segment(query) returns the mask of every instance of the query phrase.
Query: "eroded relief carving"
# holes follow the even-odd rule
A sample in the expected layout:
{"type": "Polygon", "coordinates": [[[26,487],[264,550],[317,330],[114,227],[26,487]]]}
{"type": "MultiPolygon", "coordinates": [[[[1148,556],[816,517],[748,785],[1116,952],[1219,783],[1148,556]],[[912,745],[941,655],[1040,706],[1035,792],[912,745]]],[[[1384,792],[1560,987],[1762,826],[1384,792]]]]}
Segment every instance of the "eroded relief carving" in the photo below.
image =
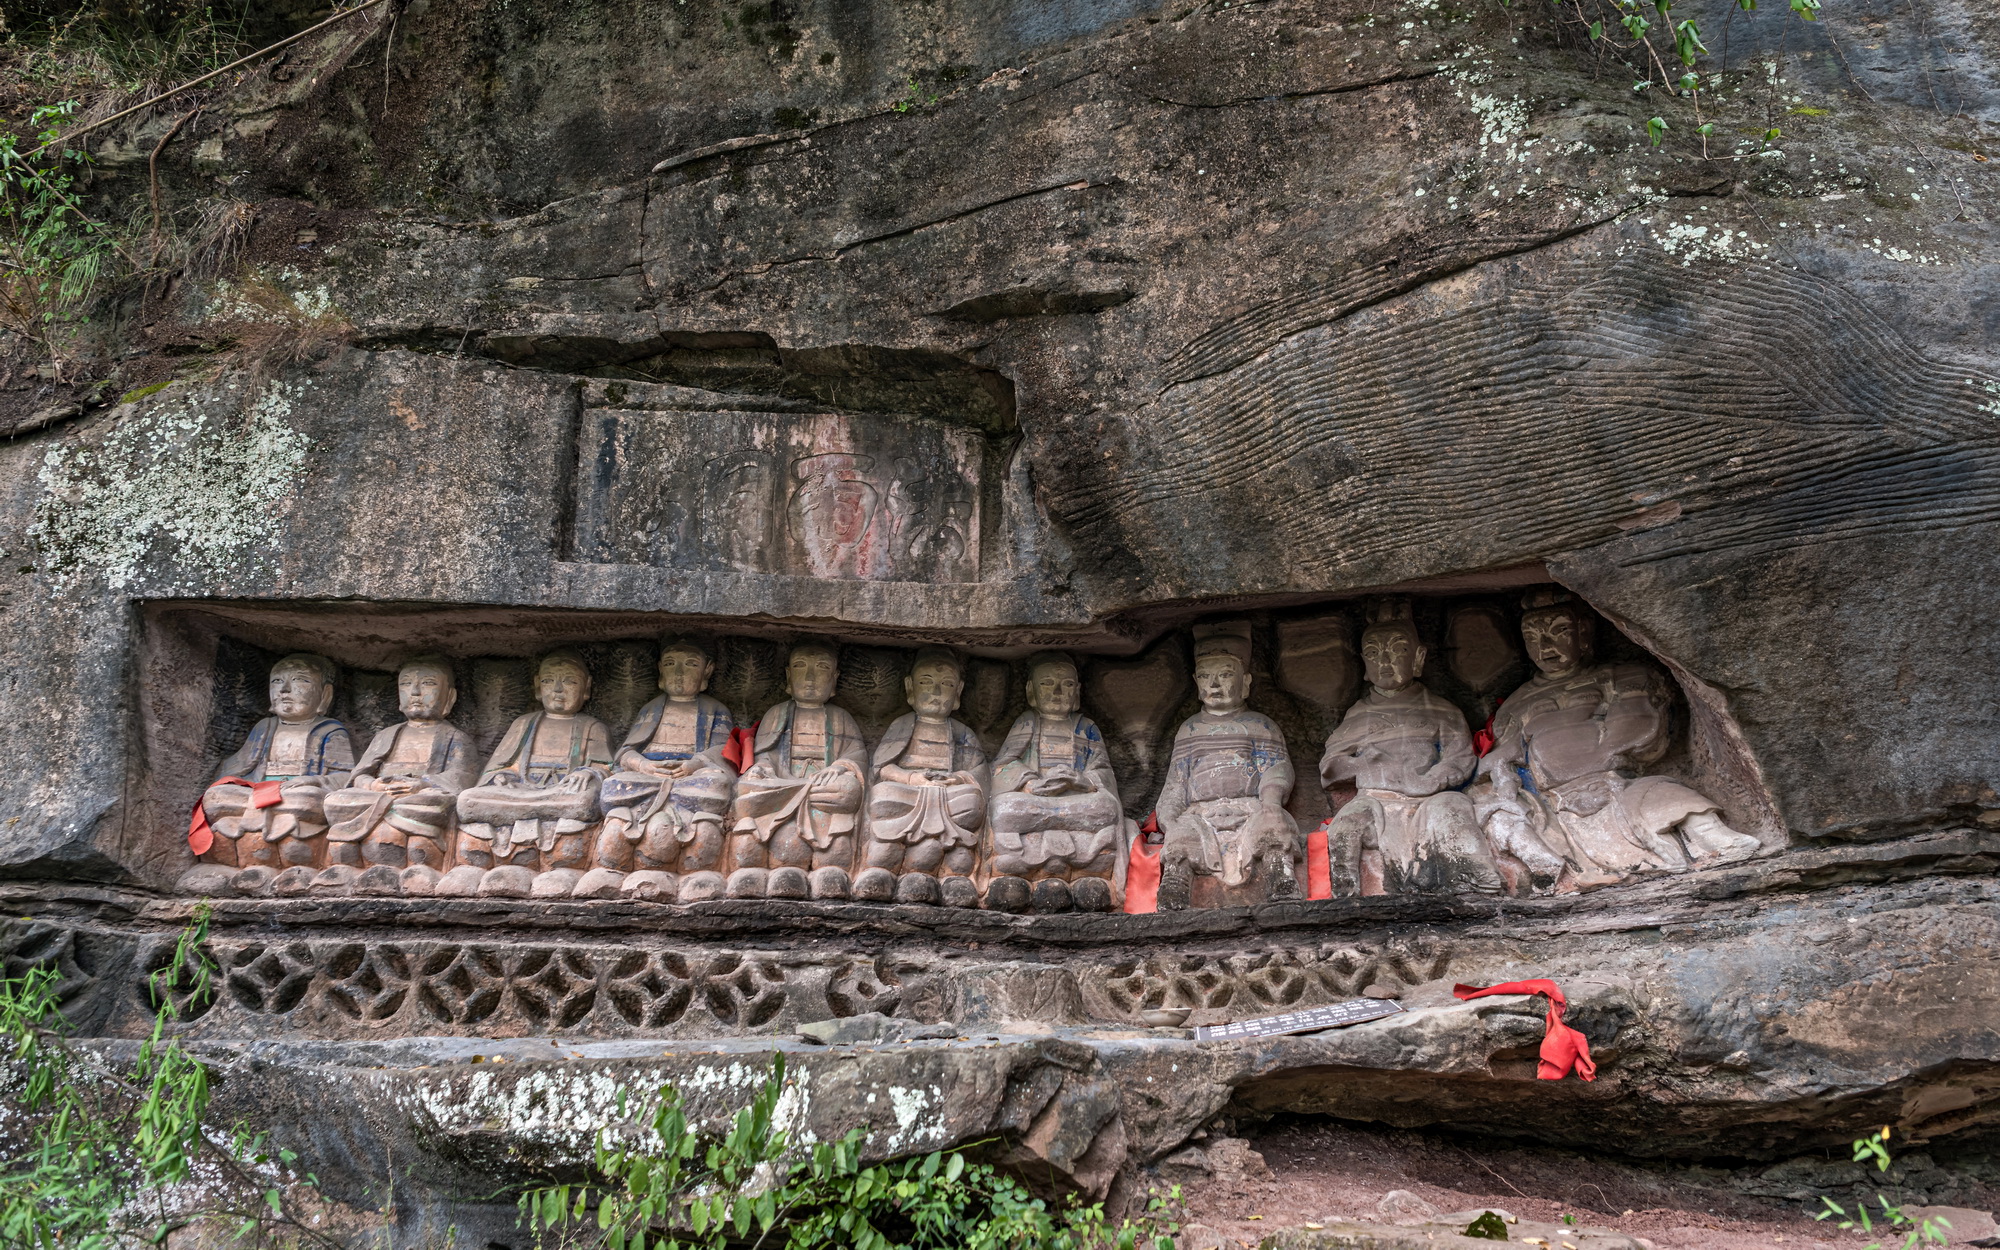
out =
{"type": "Polygon", "coordinates": [[[923,421],[853,414],[653,411],[594,407],[586,414],[579,453],[579,492],[572,541],[577,559],[860,580],[976,581],[979,575],[979,505],[984,443],[976,432],[923,421]],[[702,472],[678,477],[655,471],[659,464],[699,463],[702,472]]]}
{"type": "Polygon", "coordinates": [[[1494,719],[1495,747],[1481,762],[1479,772],[1492,783],[1479,804],[1492,845],[1542,887],[1557,884],[1574,889],[1606,884],[1646,871],[1679,872],[1707,864],[1739,860],[1758,853],[1758,841],[1725,825],[1717,804],[1676,780],[1642,772],[1668,751],[1670,693],[1664,676],[1649,666],[1632,663],[1592,663],[1593,619],[1567,592],[1541,591],[1526,597],[1520,631],[1538,673],[1509,697],[1494,719]]]}
{"type": "MultiPolygon", "coordinates": [[[[389,674],[358,671],[335,716],[335,665],[305,652],[280,658],[269,671],[270,708],[202,792],[189,842],[200,859],[180,883],[190,893],[494,896],[694,903],[725,898],[922,903],[1018,912],[1119,911],[1134,864],[1149,869],[1131,906],[1169,910],[1382,894],[1484,895],[1565,892],[1740,859],[1759,850],[1702,792],[1703,751],[1673,752],[1674,685],[1633,646],[1611,635],[1612,660],[1593,658],[1593,614],[1558,591],[1532,593],[1517,627],[1526,652],[1499,645],[1489,627],[1509,610],[1492,600],[1417,608],[1405,598],[1371,601],[1358,643],[1337,611],[1300,626],[1290,616],[1261,626],[1291,673],[1251,708],[1252,622],[1194,627],[1192,644],[1170,634],[1132,661],[1040,652],[1018,660],[803,640],[784,650],[765,638],[592,644],[610,714],[631,719],[621,739],[591,711],[592,660],[564,647],[534,666],[531,710],[526,662],[474,659],[464,708],[451,659],[420,655],[389,674]],[[1293,818],[1294,749],[1319,749],[1320,715],[1336,722],[1318,755],[1328,806],[1324,861],[1293,818]],[[1492,684],[1531,658],[1539,673],[1505,699],[1487,734],[1470,730],[1495,700],[1492,684]],[[402,718],[379,729],[355,761],[342,716],[380,726],[392,684],[402,718]],[[1421,619],[1451,645],[1449,671],[1424,681],[1431,650],[1421,619]],[[1330,692],[1352,689],[1345,656],[1357,659],[1366,688],[1339,708],[1330,692]],[[1188,692],[1190,652],[1198,711],[1167,733],[1188,692]]],[[[821,462],[823,497],[803,508],[837,538],[881,523],[894,509],[848,487],[844,462],[821,462]]],[[[217,674],[217,699],[238,700],[256,651],[217,674]]],[[[276,963],[257,973],[282,998],[276,963]]]]}

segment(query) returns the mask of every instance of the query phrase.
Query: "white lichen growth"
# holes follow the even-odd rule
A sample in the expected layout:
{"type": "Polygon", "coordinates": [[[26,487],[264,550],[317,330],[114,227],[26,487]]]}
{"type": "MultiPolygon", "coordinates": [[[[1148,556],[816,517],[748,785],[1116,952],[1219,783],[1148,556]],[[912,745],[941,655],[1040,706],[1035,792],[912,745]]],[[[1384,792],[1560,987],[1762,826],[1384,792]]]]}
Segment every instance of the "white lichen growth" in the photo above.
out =
{"type": "Polygon", "coordinates": [[[1995,417],[2000,417],[2000,382],[1967,379],[1967,383],[1981,390],[1986,394],[1994,397],[1979,405],[1979,410],[1995,417]]]}
{"type": "Polygon", "coordinates": [[[279,537],[281,506],[305,473],[312,440],[288,420],[306,385],[269,384],[247,412],[237,412],[228,390],[164,403],[149,413],[118,417],[101,438],[57,442],[46,452],[38,477],[42,489],[32,533],[52,574],[73,578],[101,570],[112,589],[124,589],[149,565],[162,540],[184,574],[224,574],[279,537]]]}
{"type": "Polygon", "coordinates": [[[1652,230],[1653,242],[1669,255],[1680,257],[1683,268],[1691,266],[1697,261],[1734,263],[1755,258],[1758,252],[1768,250],[1769,245],[1755,240],[1746,233],[1728,226],[1704,224],[1690,221],[1668,223],[1663,229],[1652,230]]]}

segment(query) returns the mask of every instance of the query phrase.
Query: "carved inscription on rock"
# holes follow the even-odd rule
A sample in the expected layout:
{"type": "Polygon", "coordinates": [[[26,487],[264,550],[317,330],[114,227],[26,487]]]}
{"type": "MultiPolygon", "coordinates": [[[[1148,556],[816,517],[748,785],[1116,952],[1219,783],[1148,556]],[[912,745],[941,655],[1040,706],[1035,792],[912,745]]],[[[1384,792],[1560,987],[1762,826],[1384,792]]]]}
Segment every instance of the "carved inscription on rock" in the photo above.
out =
{"type": "Polygon", "coordinates": [[[606,407],[585,410],[579,437],[574,549],[577,560],[861,580],[972,581],[978,579],[982,440],[976,432],[916,420],[839,414],[660,411],[606,407]]]}

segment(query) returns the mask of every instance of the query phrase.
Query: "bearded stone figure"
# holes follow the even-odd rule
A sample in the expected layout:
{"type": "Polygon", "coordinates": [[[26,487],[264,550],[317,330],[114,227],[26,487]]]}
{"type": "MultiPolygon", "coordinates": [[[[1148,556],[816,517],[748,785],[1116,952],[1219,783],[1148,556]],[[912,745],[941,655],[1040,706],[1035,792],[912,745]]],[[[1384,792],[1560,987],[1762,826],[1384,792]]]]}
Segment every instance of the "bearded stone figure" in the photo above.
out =
{"type": "Polygon", "coordinates": [[[297,892],[308,888],[325,859],[322,835],[326,832],[325,796],[345,786],[354,762],[349,731],[338,721],[327,716],[335,694],[333,663],[316,654],[296,653],[280,659],[268,674],[271,715],[258,721],[237,751],[223,761],[202,797],[198,821],[210,838],[197,866],[183,877],[182,889],[208,894],[224,886],[243,892],[297,892]]]}
{"type": "Polygon", "coordinates": [[[1359,647],[1369,690],[1345,712],[1322,757],[1319,774],[1330,795],[1345,782],[1357,789],[1327,827],[1334,895],[1498,893],[1504,886],[1479,826],[1472,801],[1456,789],[1472,777],[1476,760],[1463,712],[1419,683],[1428,652],[1417,633],[1407,600],[1374,604],[1359,647]]]}
{"type": "Polygon", "coordinates": [[[590,896],[621,895],[692,903],[723,895],[724,824],[734,792],[736,769],[723,757],[735,724],[725,705],[705,693],[715,668],[706,646],[681,638],[663,644],[658,670],[661,694],[642,706],[618,754],[618,769],[603,786],[604,825],[597,842],[598,867],[581,893],[590,896]]]}
{"type": "Polygon", "coordinates": [[[856,828],[866,788],[867,753],[860,729],[851,713],[828,703],[840,676],[836,651],[828,644],[803,643],[790,650],[786,672],[789,699],[770,708],[758,721],[751,766],[738,779],[727,891],[731,897],[813,898],[842,899],[849,895],[856,828]]]}
{"type": "Polygon", "coordinates": [[[399,708],[407,720],[378,731],[354,768],[348,787],[326,796],[328,865],[313,882],[316,889],[351,889],[361,894],[432,894],[447,866],[458,795],[478,780],[478,761],[471,738],[447,720],[458,698],[452,666],[443,656],[424,656],[403,664],[397,678],[399,708]]]}
{"type": "Polygon", "coordinates": [[[1670,691],[1663,676],[1649,666],[1627,662],[1591,663],[1593,619],[1566,591],[1535,591],[1525,599],[1521,628],[1526,650],[1539,672],[1505,701],[1494,720],[1495,745],[1479,766],[1493,787],[1479,805],[1493,847],[1523,865],[1539,889],[1575,890],[1608,884],[1645,872],[1678,872],[1755,855],[1760,843],[1723,822],[1717,804],[1678,781],[1642,772],[1668,751],[1670,691]],[[1523,774],[1532,782],[1532,792],[1521,785],[1523,774]]]}
{"type": "Polygon", "coordinates": [[[958,707],[964,684],[961,663],[953,653],[936,648],[919,651],[903,687],[911,711],[892,722],[875,752],[873,777],[867,805],[867,867],[854,880],[853,896],[862,900],[977,906],[979,895],[973,881],[986,805],[989,767],[974,731],[950,716],[958,707]]]}
{"type": "Polygon", "coordinates": [[[1164,912],[1196,906],[1235,906],[1300,897],[1297,863],[1302,850],[1298,827],[1284,807],[1294,785],[1294,771],[1280,730],[1270,719],[1245,707],[1251,683],[1248,639],[1217,633],[1195,643],[1195,688],[1204,708],[1178,729],[1156,812],[1165,836],[1157,906],[1164,912]]]}
{"type": "Polygon", "coordinates": [[[1044,654],[1030,661],[1027,691],[1030,708],[1015,721],[995,761],[989,819],[990,833],[988,907],[1009,911],[1111,910],[1122,901],[1123,851],[1130,841],[1113,771],[1099,727],[1080,713],[1081,685],[1075,664],[1063,655],[1044,654]]]}
{"type": "Polygon", "coordinates": [[[476,785],[461,792],[456,803],[460,824],[456,855],[461,863],[439,881],[435,893],[551,897],[572,893],[590,853],[584,834],[599,820],[599,794],[612,763],[608,728],[598,719],[581,713],[590,698],[591,676],[580,654],[560,649],[542,658],[535,677],[539,709],[517,718],[506,731],[476,785]]]}

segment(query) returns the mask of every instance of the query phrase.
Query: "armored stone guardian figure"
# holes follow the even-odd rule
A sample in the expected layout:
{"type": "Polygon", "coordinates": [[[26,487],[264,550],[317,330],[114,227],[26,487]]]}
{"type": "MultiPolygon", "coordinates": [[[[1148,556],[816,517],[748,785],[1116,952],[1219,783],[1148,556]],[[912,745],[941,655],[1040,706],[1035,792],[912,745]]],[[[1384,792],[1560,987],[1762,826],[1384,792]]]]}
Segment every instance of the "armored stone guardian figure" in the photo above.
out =
{"type": "Polygon", "coordinates": [[[1472,777],[1476,760],[1463,712],[1419,683],[1427,655],[1404,600],[1375,605],[1371,623],[1363,632],[1360,649],[1368,691],[1346,711],[1327,743],[1320,767],[1321,782],[1330,792],[1343,783],[1354,783],[1357,791],[1327,827],[1334,895],[1498,893],[1504,886],[1479,826],[1472,801],[1456,789],[1472,777]]]}
{"type": "MultiPolygon", "coordinates": [[[[200,857],[204,864],[255,871],[233,874],[233,888],[254,893],[268,886],[283,893],[306,889],[325,860],[322,844],[327,822],[323,804],[328,793],[343,788],[354,762],[349,732],[340,722],[327,716],[335,694],[333,665],[322,656],[301,653],[283,657],[268,675],[271,715],[258,721],[240,748],[223,762],[201,800],[200,819],[213,838],[200,857]]],[[[208,891],[220,885],[220,875],[196,868],[185,880],[187,888],[208,891]]]]}
{"type": "Polygon", "coordinates": [[[995,761],[989,819],[990,831],[988,905],[1003,910],[1063,911],[1073,906],[1086,911],[1110,911],[1122,898],[1122,852],[1130,839],[1102,734],[1094,722],[1080,713],[1081,685],[1075,664],[1063,655],[1045,654],[1031,660],[1027,688],[1030,709],[1015,721],[995,761]]]}
{"type": "MultiPolygon", "coordinates": [[[[722,896],[725,825],[734,793],[736,770],[723,756],[735,724],[726,706],[706,693],[715,664],[703,645],[683,638],[664,643],[658,668],[661,693],[642,707],[617,756],[618,769],[603,786],[602,801],[606,816],[597,844],[598,868],[628,874],[617,886],[626,895],[698,901],[722,896]]],[[[603,894],[612,884],[597,875],[589,894],[603,894]]]]}
{"type": "Polygon", "coordinates": [[[838,681],[837,652],[829,645],[804,642],[790,650],[786,673],[789,699],[768,709],[757,723],[753,761],[737,782],[728,892],[732,897],[845,898],[849,894],[856,829],[866,788],[867,755],[860,728],[850,713],[828,703],[838,681]]]}
{"type": "Polygon", "coordinates": [[[1527,596],[1521,628],[1527,652],[1539,672],[1505,701],[1494,720],[1495,745],[1479,766],[1493,786],[1481,809],[1492,846],[1524,863],[1540,888],[1590,888],[1649,871],[1672,872],[1749,857],[1759,850],[1758,841],[1725,825],[1717,804],[1675,780],[1642,772],[1668,751],[1670,693],[1664,677],[1648,666],[1624,662],[1591,664],[1592,618],[1567,592],[1537,591],[1527,596]],[[1532,792],[1521,785],[1522,774],[1532,781],[1532,792]]]}
{"type": "Polygon", "coordinates": [[[1245,707],[1250,685],[1248,641],[1221,633],[1196,642],[1194,683],[1203,708],[1177,731],[1156,813],[1165,836],[1158,899],[1162,911],[1201,906],[1244,905],[1300,897],[1296,864],[1302,849],[1298,827],[1284,807],[1294,783],[1294,771],[1281,733],[1272,720],[1245,707]],[[1197,896],[1195,877],[1205,881],[1197,896]]]}
{"type": "Polygon", "coordinates": [[[451,662],[439,656],[424,656],[402,665],[397,678],[399,708],[407,720],[377,732],[353,770],[349,787],[328,795],[325,802],[329,865],[315,880],[315,887],[352,887],[362,893],[431,894],[448,864],[458,795],[478,780],[478,761],[471,738],[447,720],[458,697],[451,662]]]}
{"type": "Polygon", "coordinates": [[[986,804],[989,767],[974,731],[950,716],[958,707],[964,684],[960,660],[950,652],[935,648],[919,651],[903,689],[912,711],[893,721],[877,748],[867,808],[867,868],[856,877],[853,892],[856,899],[976,906],[979,894],[973,880],[986,804]]]}
{"type": "Polygon", "coordinates": [[[437,894],[477,893],[521,897],[533,891],[545,895],[570,894],[590,853],[584,835],[599,819],[599,794],[612,764],[609,731],[602,721],[581,712],[590,697],[591,677],[581,655],[560,649],[544,657],[537,668],[536,691],[540,709],[518,717],[506,731],[475,786],[464,790],[456,800],[460,826],[456,852],[460,863],[438,883],[437,894]],[[546,883],[537,878],[537,869],[550,876],[546,883]]]}

